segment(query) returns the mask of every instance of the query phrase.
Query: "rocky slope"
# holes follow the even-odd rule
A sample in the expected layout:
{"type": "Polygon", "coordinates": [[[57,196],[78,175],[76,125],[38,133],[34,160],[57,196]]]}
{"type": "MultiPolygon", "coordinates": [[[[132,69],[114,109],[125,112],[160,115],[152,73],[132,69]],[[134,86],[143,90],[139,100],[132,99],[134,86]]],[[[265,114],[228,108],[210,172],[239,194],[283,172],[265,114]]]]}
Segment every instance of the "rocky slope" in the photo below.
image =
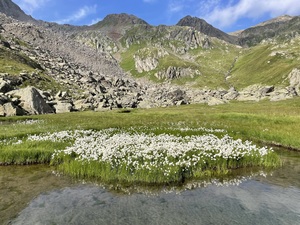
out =
{"type": "Polygon", "coordinates": [[[275,38],[279,36],[286,38],[288,38],[283,36],[293,36],[297,33],[298,33],[300,26],[300,18],[298,17],[293,17],[286,15],[285,16],[281,16],[268,21],[264,22],[253,27],[247,29],[241,32],[237,35],[239,42],[240,45],[245,46],[254,46],[260,43],[261,41],[272,38],[275,38]]]}
{"type": "Polygon", "coordinates": [[[5,14],[0,14],[0,116],[65,112],[83,110],[101,110],[117,108],[156,107],[194,103],[206,103],[210,105],[222,104],[232,100],[249,100],[256,101],[267,98],[275,101],[299,96],[300,78],[300,70],[298,69],[300,38],[296,32],[299,25],[299,17],[282,17],[259,25],[239,33],[237,38],[226,34],[208,24],[203,20],[188,16],[179,21],[176,26],[152,26],[133,15],[117,14],[110,15],[95,25],[81,27],[36,21],[26,14],[17,6],[9,0],[0,0],[0,7],[5,14]],[[242,48],[250,44],[253,48],[242,48]]]}

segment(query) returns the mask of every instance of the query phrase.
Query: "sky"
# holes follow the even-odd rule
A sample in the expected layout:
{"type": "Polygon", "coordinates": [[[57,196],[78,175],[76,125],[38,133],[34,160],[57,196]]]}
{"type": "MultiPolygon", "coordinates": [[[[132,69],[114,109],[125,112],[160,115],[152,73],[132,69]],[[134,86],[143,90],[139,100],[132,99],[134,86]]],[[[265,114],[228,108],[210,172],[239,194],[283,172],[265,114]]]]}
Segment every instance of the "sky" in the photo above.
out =
{"type": "Polygon", "coordinates": [[[231,32],[244,29],[275,17],[283,15],[287,15],[296,16],[300,15],[300,7],[299,0],[11,0],[20,6],[22,10],[36,19],[62,24],[83,25],[91,25],[103,19],[107,14],[123,13],[132,14],[144,20],[152,25],[174,25],[183,17],[189,15],[203,19],[215,27],[226,32],[231,32]]]}

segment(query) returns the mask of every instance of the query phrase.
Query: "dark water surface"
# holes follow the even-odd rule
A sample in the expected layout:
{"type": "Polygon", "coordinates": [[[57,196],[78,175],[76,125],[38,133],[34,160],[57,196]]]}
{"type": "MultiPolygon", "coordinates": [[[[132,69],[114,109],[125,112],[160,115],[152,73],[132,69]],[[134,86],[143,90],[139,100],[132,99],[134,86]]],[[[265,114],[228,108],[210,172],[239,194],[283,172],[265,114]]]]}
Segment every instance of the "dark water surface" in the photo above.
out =
{"type": "Polygon", "coordinates": [[[124,225],[157,224],[172,225],[181,224],[238,224],[276,224],[280,225],[284,224],[295,225],[300,224],[300,153],[280,151],[284,166],[271,172],[260,171],[251,176],[249,171],[239,174],[237,178],[226,179],[222,182],[211,181],[207,182],[190,182],[181,189],[168,189],[152,191],[136,191],[130,194],[122,194],[96,185],[73,182],[65,177],[59,177],[52,174],[51,168],[43,166],[21,167],[0,167],[0,220],[5,224],[73,224],[120,224],[124,225]]]}

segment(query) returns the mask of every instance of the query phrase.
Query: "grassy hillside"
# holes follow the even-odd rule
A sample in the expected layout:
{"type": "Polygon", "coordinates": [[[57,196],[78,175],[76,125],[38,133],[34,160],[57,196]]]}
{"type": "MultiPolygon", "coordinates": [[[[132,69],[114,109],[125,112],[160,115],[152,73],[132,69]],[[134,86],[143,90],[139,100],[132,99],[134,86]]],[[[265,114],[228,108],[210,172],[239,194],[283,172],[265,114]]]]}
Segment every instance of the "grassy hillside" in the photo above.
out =
{"type": "MultiPolygon", "coordinates": [[[[191,74],[191,77],[184,77],[172,80],[172,82],[183,85],[189,83],[196,87],[220,88],[219,87],[227,88],[228,84],[226,83],[225,78],[239,52],[242,51],[240,47],[235,46],[215,38],[210,39],[210,48],[203,48],[202,46],[192,47],[188,47],[189,41],[186,40],[189,34],[184,33],[186,28],[166,27],[159,29],[147,30],[139,29],[136,27],[128,31],[121,41],[124,48],[121,55],[122,57],[120,64],[123,69],[131,73],[135,77],[147,77],[152,80],[158,82],[166,81],[157,79],[154,74],[160,71],[166,71],[169,66],[173,67],[188,68],[199,71],[201,75],[191,74]],[[142,72],[140,73],[136,70],[134,56],[139,54],[139,50],[146,48],[153,51],[154,58],[155,56],[154,52],[160,49],[169,54],[158,58],[159,64],[156,68],[148,72],[142,72]],[[129,48],[125,47],[127,38],[133,41],[129,48]],[[178,31],[178,35],[172,39],[170,36],[175,34],[175,29],[184,29],[178,31]],[[180,33],[183,37],[178,37],[180,33]]],[[[148,56],[152,56],[150,52],[148,56]]]]}
{"type": "Polygon", "coordinates": [[[154,78],[154,74],[160,71],[164,71],[170,66],[196,69],[201,72],[201,76],[184,77],[172,80],[172,82],[183,85],[188,84],[198,88],[227,88],[231,86],[241,89],[254,84],[284,86],[288,86],[287,76],[293,68],[299,67],[300,49],[300,40],[297,36],[283,38],[279,36],[275,38],[265,41],[251,48],[243,48],[229,44],[216,38],[209,38],[210,45],[208,49],[201,46],[188,48],[189,40],[189,34],[187,30],[179,30],[175,27],[165,27],[158,29],[153,28],[146,30],[135,28],[128,31],[122,40],[125,47],[125,40],[130,39],[132,43],[129,48],[124,48],[122,54],[121,67],[136,77],[147,77],[158,82],[165,81],[154,78]],[[159,65],[154,69],[148,72],[138,73],[135,67],[134,54],[135,56],[139,50],[147,47],[155,51],[159,48],[169,53],[169,55],[159,58],[159,65]],[[171,36],[176,32],[175,38],[171,36]]]}
{"type": "Polygon", "coordinates": [[[294,68],[299,66],[299,40],[288,45],[286,44],[262,44],[251,48],[246,50],[244,54],[239,57],[232,71],[231,77],[229,80],[229,82],[239,89],[251,85],[256,84],[284,86],[288,85],[287,76],[291,71],[294,68]]]}

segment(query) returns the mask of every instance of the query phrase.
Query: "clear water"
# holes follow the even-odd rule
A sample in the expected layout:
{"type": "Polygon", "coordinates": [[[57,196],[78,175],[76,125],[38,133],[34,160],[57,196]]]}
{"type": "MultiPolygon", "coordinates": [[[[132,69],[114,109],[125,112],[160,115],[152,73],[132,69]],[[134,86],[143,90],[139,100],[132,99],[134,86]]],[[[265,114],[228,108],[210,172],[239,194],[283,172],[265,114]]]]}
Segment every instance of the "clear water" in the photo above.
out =
{"type": "MultiPolygon", "coordinates": [[[[57,177],[51,173],[51,169],[43,167],[15,168],[0,168],[0,176],[1,180],[0,197],[4,199],[7,207],[0,209],[0,218],[6,218],[5,224],[28,224],[120,224],[124,225],[145,224],[162,224],[166,225],[187,224],[240,224],[281,224],[300,224],[300,153],[280,151],[284,166],[271,172],[261,171],[250,176],[253,171],[244,171],[235,178],[229,178],[222,181],[191,182],[180,188],[162,188],[156,191],[144,189],[136,190],[130,194],[114,191],[92,184],[80,184],[69,180],[65,177],[57,177]],[[11,205],[6,202],[10,201],[11,205]]],[[[0,199],[0,203],[5,202],[0,199]]]]}

